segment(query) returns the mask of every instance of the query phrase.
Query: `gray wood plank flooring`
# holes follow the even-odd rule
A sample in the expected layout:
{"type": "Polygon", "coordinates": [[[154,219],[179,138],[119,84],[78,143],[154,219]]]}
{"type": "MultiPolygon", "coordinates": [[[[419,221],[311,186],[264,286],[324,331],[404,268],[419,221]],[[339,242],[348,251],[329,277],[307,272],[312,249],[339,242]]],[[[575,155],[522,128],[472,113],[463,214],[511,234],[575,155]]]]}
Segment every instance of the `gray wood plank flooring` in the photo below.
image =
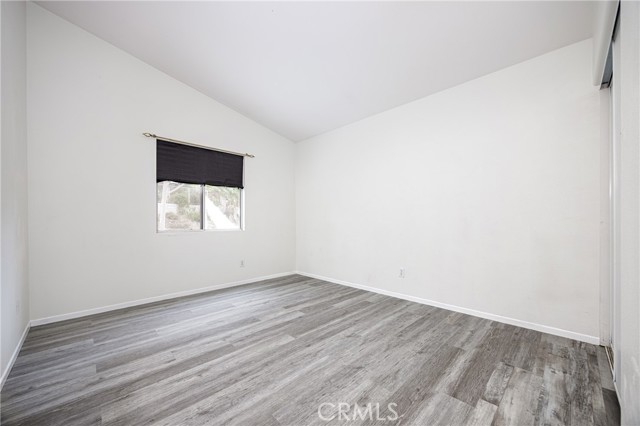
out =
{"type": "Polygon", "coordinates": [[[1,393],[1,425],[113,425],[354,425],[618,425],[619,409],[603,348],[584,343],[295,275],[288,277],[32,328],[1,393]]]}

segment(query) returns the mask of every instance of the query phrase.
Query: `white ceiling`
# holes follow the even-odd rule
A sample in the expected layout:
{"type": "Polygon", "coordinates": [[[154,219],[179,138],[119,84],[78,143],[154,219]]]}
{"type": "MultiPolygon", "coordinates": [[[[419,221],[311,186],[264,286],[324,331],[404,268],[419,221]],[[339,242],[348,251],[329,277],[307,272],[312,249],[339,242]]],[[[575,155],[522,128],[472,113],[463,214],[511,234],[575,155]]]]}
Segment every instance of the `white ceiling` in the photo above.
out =
{"type": "Polygon", "coordinates": [[[592,3],[575,1],[503,2],[122,2],[38,2],[42,6],[224,104],[294,141],[300,141],[561,47],[591,37],[592,3]]]}

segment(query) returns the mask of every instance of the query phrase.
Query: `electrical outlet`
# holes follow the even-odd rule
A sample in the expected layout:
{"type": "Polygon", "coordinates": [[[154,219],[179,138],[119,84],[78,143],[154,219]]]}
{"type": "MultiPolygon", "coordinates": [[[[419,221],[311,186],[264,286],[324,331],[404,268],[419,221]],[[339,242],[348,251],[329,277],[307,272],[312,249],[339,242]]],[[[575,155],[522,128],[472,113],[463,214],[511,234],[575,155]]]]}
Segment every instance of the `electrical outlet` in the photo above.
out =
{"type": "Polygon", "coordinates": [[[399,274],[399,278],[405,278],[405,270],[404,268],[400,268],[399,274]]]}
{"type": "Polygon", "coordinates": [[[240,260],[240,267],[242,268],[246,267],[245,266],[244,260],[240,260]]]}

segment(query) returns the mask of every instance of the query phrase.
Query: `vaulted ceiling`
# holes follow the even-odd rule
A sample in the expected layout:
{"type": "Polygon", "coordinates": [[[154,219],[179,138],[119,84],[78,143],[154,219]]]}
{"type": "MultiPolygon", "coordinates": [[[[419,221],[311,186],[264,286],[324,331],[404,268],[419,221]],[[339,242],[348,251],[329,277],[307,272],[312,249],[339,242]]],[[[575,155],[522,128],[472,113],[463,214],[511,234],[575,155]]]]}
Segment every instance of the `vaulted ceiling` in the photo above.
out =
{"type": "Polygon", "coordinates": [[[567,45],[591,37],[593,3],[579,1],[413,2],[144,2],[46,1],[40,5],[218,101],[294,141],[300,141],[567,45]]]}

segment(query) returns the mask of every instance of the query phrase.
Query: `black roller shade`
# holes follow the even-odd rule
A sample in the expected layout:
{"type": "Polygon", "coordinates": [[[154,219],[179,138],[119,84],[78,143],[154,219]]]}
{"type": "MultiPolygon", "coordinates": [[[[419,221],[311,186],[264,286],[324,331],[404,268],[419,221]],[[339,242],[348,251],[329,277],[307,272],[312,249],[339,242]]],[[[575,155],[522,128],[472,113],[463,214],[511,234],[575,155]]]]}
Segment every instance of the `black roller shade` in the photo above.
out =
{"type": "Polygon", "coordinates": [[[243,156],[174,143],[157,139],[157,182],[166,181],[172,181],[184,183],[243,188],[243,156]]]}

